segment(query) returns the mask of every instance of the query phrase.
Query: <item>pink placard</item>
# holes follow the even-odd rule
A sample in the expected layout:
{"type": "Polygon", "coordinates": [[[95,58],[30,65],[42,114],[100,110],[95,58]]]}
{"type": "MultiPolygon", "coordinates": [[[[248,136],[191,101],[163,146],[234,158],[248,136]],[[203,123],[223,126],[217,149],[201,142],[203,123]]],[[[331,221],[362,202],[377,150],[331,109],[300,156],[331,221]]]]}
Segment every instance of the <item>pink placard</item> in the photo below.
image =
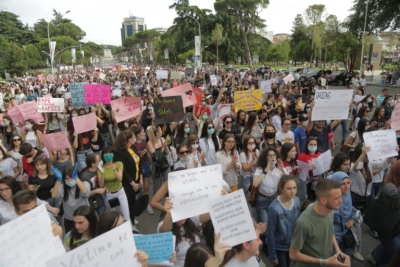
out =
{"type": "Polygon", "coordinates": [[[44,94],[43,98],[52,98],[52,95],[50,93],[45,95],[44,94]]]}
{"type": "Polygon", "coordinates": [[[169,89],[166,90],[161,92],[162,97],[173,96],[182,96],[183,106],[184,107],[190,106],[196,104],[196,97],[194,93],[193,94],[193,89],[190,83],[185,83],[185,84],[169,89]],[[188,95],[187,93],[191,92],[192,95],[188,95]]]}
{"type": "Polygon", "coordinates": [[[84,87],[85,104],[95,104],[100,102],[104,104],[110,104],[111,100],[111,88],[109,85],[99,84],[85,84],[84,87]]]}
{"type": "Polygon", "coordinates": [[[117,123],[131,118],[137,116],[141,113],[141,98],[139,97],[126,97],[117,99],[111,101],[111,105],[112,109],[114,112],[114,116],[117,123]]]}
{"type": "Polygon", "coordinates": [[[37,102],[35,101],[31,101],[19,106],[18,107],[21,113],[24,120],[31,119],[32,119],[37,123],[43,122],[44,120],[43,115],[37,111],[37,102]]]}
{"type": "Polygon", "coordinates": [[[398,102],[395,106],[392,112],[390,121],[391,123],[391,129],[398,130],[400,130],[400,102],[398,102]]]}
{"type": "Polygon", "coordinates": [[[81,116],[73,117],[72,119],[74,127],[75,132],[79,133],[78,134],[90,131],[96,128],[97,122],[95,113],[89,113],[89,114],[81,116]]]}
{"type": "Polygon", "coordinates": [[[71,147],[67,136],[67,132],[56,132],[58,133],[46,134],[42,135],[42,141],[47,150],[52,151],[57,150],[66,149],[71,147]]]}
{"type": "Polygon", "coordinates": [[[17,105],[16,107],[12,107],[8,109],[7,114],[12,120],[14,124],[19,123],[21,123],[25,121],[17,105]]]}
{"type": "Polygon", "coordinates": [[[112,67],[112,71],[115,72],[117,71],[117,68],[116,67],[112,67]]]}

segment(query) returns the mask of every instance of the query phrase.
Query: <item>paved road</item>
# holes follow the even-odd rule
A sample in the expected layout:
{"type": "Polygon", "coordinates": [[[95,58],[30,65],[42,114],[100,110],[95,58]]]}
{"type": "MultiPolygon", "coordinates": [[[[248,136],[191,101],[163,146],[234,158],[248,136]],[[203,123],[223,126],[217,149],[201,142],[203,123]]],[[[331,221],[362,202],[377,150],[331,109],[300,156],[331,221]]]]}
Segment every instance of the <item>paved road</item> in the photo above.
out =
{"type": "MultiPolygon", "coordinates": [[[[146,234],[155,233],[159,221],[160,213],[156,209],[154,215],[148,215],[146,211],[139,217],[137,219],[139,223],[137,227],[141,233],[146,234]]],[[[380,241],[376,239],[368,232],[368,228],[364,224],[363,229],[362,250],[361,254],[366,258],[380,241]]],[[[339,146],[336,151],[336,153],[340,151],[341,135],[342,128],[339,126],[335,133],[335,141],[339,146]]],[[[378,95],[381,91],[380,87],[375,85],[371,85],[367,87],[367,93],[378,95]]],[[[359,267],[368,267],[373,265],[366,261],[362,263],[352,260],[352,266],[359,267]]],[[[394,95],[396,92],[400,92],[400,88],[389,87],[390,94],[394,95]]],[[[261,252],[263,260],[267,267],[272,266],[269,262],[267,257],[261,252]]],[[[333,90],[337,89],[342,89],[337,86],[331,86],[328,88],[333,90]]],[[[373,112],[371,112],[372,117],[373,112]]],[[[152,186],[149,187],[152,188],[152,186]]],[[[151,194],[152,197],[152,191],[151,194]]]]}

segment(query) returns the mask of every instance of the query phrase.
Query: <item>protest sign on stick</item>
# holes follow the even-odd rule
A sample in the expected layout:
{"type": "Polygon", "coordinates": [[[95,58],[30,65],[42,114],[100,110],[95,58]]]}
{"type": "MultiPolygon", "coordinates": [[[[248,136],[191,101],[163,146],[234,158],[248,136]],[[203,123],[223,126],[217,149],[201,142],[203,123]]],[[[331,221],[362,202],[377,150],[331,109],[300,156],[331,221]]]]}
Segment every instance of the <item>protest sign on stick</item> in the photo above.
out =
{"type": "Polygon", "coordinates": [[[42,137],[42,142],[46,149],[50,151],[54,151],[64,149],[70,148],[71,147],[70,143],[68,139],[67,132],[63,131],[65,132],[60,132],[48,134],[43,134],[42,137]]]}
{"type": "Polygon", "coordinates": [[[128,221],[124,223],[74,249],[63,255],[47,261],[47,267],[64,267],[68,266],[101,267],[120,266],[141,267],[141,265],[134,256],[136,249],[132,235],[131,222],[128,221]]]}
{"type": "Polygon", "coordinates": [[[84,107],[88,106],[85,104],[84,91],[84,85],[87,84],[82,82],[80,83],[70,83],[69,88],[71,95],[71,100],[74,108],[84,107]]]}
{"type": "Polygon", "coordinates": [[[95,104],[100,102],[104,104],[110,104],[111,100],[111,88],[109,85],[101,84],[85,84],[84,86],[85,104],[95,104]]]}
{"type": "Polygon", "coordinates": [[[138,116],[141,112],[142,105],[141,104],[141,98],[139,97],[122,97],[124,98],[119,98],[111,101],[111,106],[114,113],[115,120],[116,120],[118,124],[119,122],[138,116]]]}
{"type": "Polygon", "coordinates": [[[28,102],[18,106],[24,120],[32,119],[37,123],[43,122],[44,120],[43,115],[37,111],[37,102],[35,101],[32,101],[28,102]]]}
{"type": "Polygon", "coordinates": [[[182,97],[180,96],[172,96],[168,97],[164,97],[154,98],[154,111],[156,115],[155,119],[157,124],[162,124],[181,120],[184,116],[184,111],[182,101],[182,97]]]}
{"type": "Polygon", "coordinates": [[[317,90],[315,93],[315,105],[312,111],[312,121],[324,120],[339,120],[348,119],[349,106],[352,99],[353,90],[317,90]]]}
{"type": "Polygon", "coordinates": [[[0,266],[9,267],[46,267],[46,261],[52,258],[65,254],[65,250],[59,237],[53,235],[52,230],[51,221],[45,206],[45,204],[37,207],[25,214],[7,223],[3,224],[0,228],[0,266]]]}
{"type": "Polygon", "coordinates": [[[168,192],[174,206],[171,212],[173,222],[184,219],[203,214],[208,212],[207,205],[204,204],[209,201],[217,198],[221,195],[222,185],[222,168],[220,164],[174,172],[168,174],[168,192]]]}
{"type": "Polygon", "coordinates": [[[73,123],[75,132],[79,134],[82,133],[90,131],[96,128],[97,123],[96,114],[94,113],[88,113],[90,114],[74,117],[72,119],[73,123]]]}
{"type": "Polygon", "coordinates": [[[397,142],[395,130],[391,129],[381,130],[369,132],[364,132],[363,137],[365,146],[370,147],[371,150],[367,153],[369,162],[370,161],[381,159],[386,159],[387,157],[396,156],[398,155],[398,151],[396,151],[397,142]]]}
{"type": "Polygon", "coordinates": [[[233,246],[252,240],[257,238],[254,225],[248,207],[244,194],[243,189],[234,192],[220,197],[211,201],[207,204],[215,231],[221,233],[221,243],[227,244],[233,246]]]}
{"type": "Polygon", "coordinates": [[[53,98],[43,97],[39,97],[37,103],[37,111],[41,113],[60,113],[64,112],[65,103],[63,98],[53,98]]]}

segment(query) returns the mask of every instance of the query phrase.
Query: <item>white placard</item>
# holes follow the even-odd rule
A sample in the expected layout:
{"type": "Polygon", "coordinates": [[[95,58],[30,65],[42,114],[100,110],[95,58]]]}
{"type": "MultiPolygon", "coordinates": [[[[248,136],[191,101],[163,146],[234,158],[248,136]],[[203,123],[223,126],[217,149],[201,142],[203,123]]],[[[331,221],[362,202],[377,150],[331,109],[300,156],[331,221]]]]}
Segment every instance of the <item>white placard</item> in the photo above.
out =
{"type": "Polygon", "coordinates": [[[239,190],[223,196],[207,203],[213,225],[216,233],[221,233],[221,243],[227,244],[233,246],[255,239],[256,235],[255,229],[244,194],[243,189],[239,190]]]}
{"type": "Polygon", "coordinates": [[[309,173],[309,167],[308,163],[298,160],[297,159],[297,164],[300,169],[299,176],[299,178],[305,182],[307,180],[309,173]]]}
{"type": "Polygon", "coordinates": [[[173,203],[173,208],[171,211],[173,222],[203,214],[208,212],[206,203],[217,198],[221,195],[223,177],[222,176],[222,168],[220,164],[173,172],[168,174],[168,187],[169,195],[173,203]]]}
{"type": "Polygon", "coordinates": [[[260,83],[260,88],[262,89],[262,93],[265,94],[271,92],[272,92],[272,80],[262,80],[260,83]]]}
{"type": "Polygon", "coordinates": [[[71,266],[98,267],[121,266],[126,266],[141,267],[141,265],[134,256],[136,248],[132,234],[131,223],[132,222],[128,221],[123,224],[97,237],[67,253],[59,257],[57,257],[47,261],[47,267],[62,267],[71,266]]]}
{"type": "Polygon", "coordinates": [[[44,204],[5,224],[0,227],[0,266],[15,267],[46,267],[46,260],[65,254],[65,250],[59,237],[52,234],[51,221],[44,204]]]}
{"type": "Polygon", "coordinates": [[[316,176],[322,174],[330,169],[331,162],[332,158],[331,150],[329,148],[328,150],[320,155],[316,158],[313,158],[311,161],[312,164],[314,164],[315,168],[313,171],[313,175],[316,176]]]}
{"type": "Polygon", "coordinates": [[[210,75],[210,82],[212,86],[216,86],[218,82],[218,80],[216,76],[214,75],[210,75]]]}
{"type": "Polygon", "coordinates": [[[105,80],[106,76],[107,75],[103,73],[99,73],[99,77],[98,75],[99,79],[104,80],[105,80]]]}
{"type": "Polygon", "coordinates": [[[64,93],[64,98],[67,99],[71,99],[71,92],[68,92],[64,93]]]}
{"type": "Polygon", "coordinates": [[[156,70],[156,75],[157,79],[168,79],[168,71],[166,70],[156,70]]]}
{"type": "Polygon", "coordinates": [[[185,74],[184,72],[176,71],[172,71],[171,74],[171,80],[181,80],[182,78],[182,76],[183,78],[185,74]]]}
{"type": "Polygon", "coordinates": [[[323,120],[339,120],[348,119],[349,105],[352,99],[353,92],[350,90],[317,90],[315,93],[315,105],[312,111],[312,121],[323,120]]]}
{"type": "Polygon", "coordinates": [[[292,74],[288,74],[287,76],[283,78],[284,82],[287,83],[294,81],[294,78],[292,74]]]}
{"type": "Polygon", "coordinates": [[[64,111],[65,103],[63,98],[54,98],[42,97],[38,97],[37,102],[37,111],[43,113],[47,113],[62,112],[64,111]]]}
{"type": "Polygon", "coordinates": [[[321,86],[325,87],[326,85],[326,79],[324,78],[320,78],[320,80],[321,86]]]}
{"type": "Polygon", "coordinates": [[[363,135],[365,146],[369,147],[372,149],[367,153],[369,161],[381,159],[385,159],[385,158],[398,155],[398,152],[396,150],[397,143],[396,134],[395,130],[391,129],[386,130],[381,130],[369,132],[364,133],[363,135]]]}
{"type": "Polygon", "coordinates": [[[219,119],[222,119],[227,116],[231,115],[231,104],[221,104],[223,105],[219,105],[218,110],[218,115],[219,119]]]}

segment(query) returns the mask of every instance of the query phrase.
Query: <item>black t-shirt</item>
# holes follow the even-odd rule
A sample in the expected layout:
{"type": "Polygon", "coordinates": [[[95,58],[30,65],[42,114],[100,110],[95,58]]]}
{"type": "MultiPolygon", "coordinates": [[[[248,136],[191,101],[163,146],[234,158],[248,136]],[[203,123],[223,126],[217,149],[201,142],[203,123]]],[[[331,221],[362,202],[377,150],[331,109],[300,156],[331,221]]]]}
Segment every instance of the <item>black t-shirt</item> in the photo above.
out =
{"type": "Polygon", "coordinates": [[[55,184],[56,180],[54,176],[52,175],[48,175],[46,179],[42,179],[36,176],[32,176],[28,178],[28,184],[31,185],[40,185],[40,186],[36,194],[39,199],[44,200],[51,198],[51,191],[53,188],[55,184]]]}
{"type": "Polygon", "coordinates": [[[318,151],[320,151],[322,153],[327,152],[325,151],[329,150],[329,134],[331,131],[331,129],[330,124],[323,127],[322,131],[317,131],[314,127],[307,136],[307,138],[311,136],[316,137],[317,137],[318,151]]]}
{"type": "Polygon", "coordinates": [[[223,131],[222,129],[218,136],[220,140],[221,139],[224,139],[225,135],[228,134],[233,134],[233,135],[235,134],[232,128],[231,131],[229,131],[224,128],[223,131]]]}

